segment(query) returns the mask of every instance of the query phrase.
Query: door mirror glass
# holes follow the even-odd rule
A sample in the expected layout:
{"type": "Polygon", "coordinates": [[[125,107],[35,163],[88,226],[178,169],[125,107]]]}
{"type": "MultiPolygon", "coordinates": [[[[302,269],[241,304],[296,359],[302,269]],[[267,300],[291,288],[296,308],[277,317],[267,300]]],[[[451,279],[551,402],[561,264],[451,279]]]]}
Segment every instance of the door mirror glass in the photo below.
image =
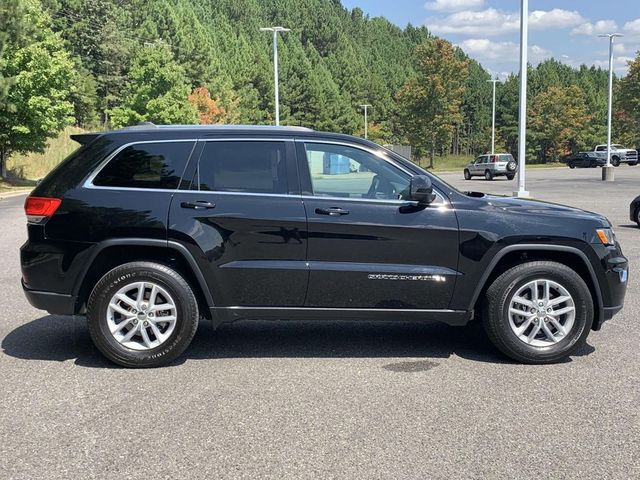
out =
{"type": "Polygon", "coordinates": [[[436,197],[433,191],[431,180],[428,176],[422,175],[418,175],[411,178],[410,185],[410,194],[411,200],[416,201],[421,205],[427,205],[434,201],[436,197]]]}

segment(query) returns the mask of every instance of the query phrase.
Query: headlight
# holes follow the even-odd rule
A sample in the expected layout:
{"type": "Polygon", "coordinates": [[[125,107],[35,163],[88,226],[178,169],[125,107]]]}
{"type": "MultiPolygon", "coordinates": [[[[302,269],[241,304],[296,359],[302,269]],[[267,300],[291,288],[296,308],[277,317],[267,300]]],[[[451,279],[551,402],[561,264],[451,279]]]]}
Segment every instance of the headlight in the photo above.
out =
{"type": "Polygon", "coordinates": [[[598,238],[602,244],[606,246],[615,244],[615,234],[611,228],[604,228],[602,229],[597,229],[596,232],[598,238]]]}

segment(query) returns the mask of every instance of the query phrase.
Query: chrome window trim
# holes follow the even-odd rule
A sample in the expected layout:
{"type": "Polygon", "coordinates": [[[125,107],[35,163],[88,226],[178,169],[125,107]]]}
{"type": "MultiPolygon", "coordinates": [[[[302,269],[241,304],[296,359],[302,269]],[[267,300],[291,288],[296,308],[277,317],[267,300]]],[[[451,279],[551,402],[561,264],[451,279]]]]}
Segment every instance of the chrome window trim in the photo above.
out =
{"type": "Polygon", "coordinates": [[[176,143],[193,142],[194,145],[188,157],[192,155],[199,139],[190,139],[174,139],[152,140],[143,140],[130,142],[122,145],[104,159],[98,166],[89,176],[83,184],[83,188],[95,189],[118,190],[141,191],[155,191],[174,192],[178,189],[167,189],[150,188],[128,187],[99,186],[92,184],[94,180],[106,166],[109,162],[125,149],[131,146],[156,143],[176,143]]]}

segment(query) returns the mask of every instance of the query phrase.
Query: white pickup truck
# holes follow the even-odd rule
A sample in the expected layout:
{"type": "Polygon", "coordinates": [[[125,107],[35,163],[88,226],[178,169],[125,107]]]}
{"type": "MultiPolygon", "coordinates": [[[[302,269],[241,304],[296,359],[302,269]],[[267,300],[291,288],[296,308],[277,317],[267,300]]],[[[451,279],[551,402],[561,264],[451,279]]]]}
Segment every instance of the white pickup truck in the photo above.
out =
{"type": "MultiPolygon", "coordinates": [[[[638,152],[634,149],[628,149],[618,144],[611,144],[611,164],[616,167],[623,163],[627,163],[632,166],[638,164],[638,152]]],[[[599,158],[603,158],[606,162],[607,154],[607,144],[597,145],[594,149],[594,151],[599,158]]]]}

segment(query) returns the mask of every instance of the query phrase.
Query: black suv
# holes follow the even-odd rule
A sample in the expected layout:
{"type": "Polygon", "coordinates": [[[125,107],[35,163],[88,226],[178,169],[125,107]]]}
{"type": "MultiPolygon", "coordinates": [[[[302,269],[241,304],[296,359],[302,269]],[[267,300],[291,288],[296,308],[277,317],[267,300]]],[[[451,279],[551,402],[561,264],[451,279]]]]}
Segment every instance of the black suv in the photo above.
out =
{"type": "Polygon", "coordinates": [[[41,182],[25,202],[29,237],[21,252],[24,292],[33,306],[57,314],[87,315],[91,337],[102,353],[118,364],[134,367],[160,366],[176,358],[189,346],[201,317],[219,324],[240,319],[369,319],[435,321],[458,326],[480,317],[492,342],[509,357],[527,363],[550,363],[565,358],[585,343],[589,330],[597,330],[623,306],[628,265],[606,217],[573,208],[535,201],[460,192],[393,152],[360,138],[299,128],[269,127],[145,127],[74,136],[82,146],[41,182]]]}

